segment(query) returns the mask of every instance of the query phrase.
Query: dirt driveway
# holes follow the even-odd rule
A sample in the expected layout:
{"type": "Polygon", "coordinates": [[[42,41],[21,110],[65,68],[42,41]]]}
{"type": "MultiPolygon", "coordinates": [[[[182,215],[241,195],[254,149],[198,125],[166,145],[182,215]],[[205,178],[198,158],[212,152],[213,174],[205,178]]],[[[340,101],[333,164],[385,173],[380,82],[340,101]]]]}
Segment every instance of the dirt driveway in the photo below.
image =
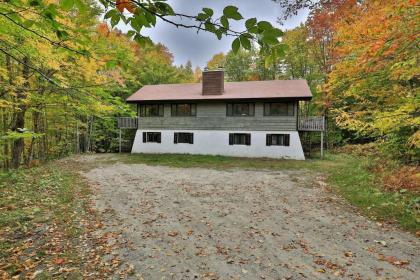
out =
{"type": "Polygon", "coordinates": [[[137,279],[368,279],[420,279],[420,242],[414,236],[391,227],[378,224],[359,215],[348,205],[315,182],[314,175],[305,171],[267,171],[188,169],[117,163],[96,168],[84,174],[94,189],[96,207],[106,215],[106,228],[121,231],[127,242],[127,249],[123,253],[124,260],[134,265],[137,279]]]}

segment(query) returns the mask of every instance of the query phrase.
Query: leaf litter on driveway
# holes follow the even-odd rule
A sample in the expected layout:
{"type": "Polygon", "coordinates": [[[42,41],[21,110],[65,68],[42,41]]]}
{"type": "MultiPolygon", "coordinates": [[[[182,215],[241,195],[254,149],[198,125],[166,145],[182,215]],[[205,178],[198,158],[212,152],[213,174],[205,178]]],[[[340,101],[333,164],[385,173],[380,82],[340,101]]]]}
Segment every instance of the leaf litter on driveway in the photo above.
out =
{"type": "Polygon", "coordinates": [[[198,168],[177,168],[117,163],[93,169],[83,174],[94,187],[95,208],[104,214],[105,230],[119,231],[127,242],[125,251],[120,254],[124,261],[133,264],[136,273],[133,277],[148,279],[354,279],[415,279],[420,270],[420,242],[415,236],[395,228],[387,228],[356,213],[354,209],[316,182],[316,174],[307,171],[227,170],[223,171],[198,168]]]}

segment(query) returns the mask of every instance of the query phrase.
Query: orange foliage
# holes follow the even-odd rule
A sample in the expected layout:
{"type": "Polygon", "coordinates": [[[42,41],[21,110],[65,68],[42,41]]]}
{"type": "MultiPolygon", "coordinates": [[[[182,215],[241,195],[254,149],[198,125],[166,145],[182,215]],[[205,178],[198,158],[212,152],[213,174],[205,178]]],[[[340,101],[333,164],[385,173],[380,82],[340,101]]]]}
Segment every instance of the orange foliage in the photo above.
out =
{"type": "Polygon", "coordinates": [[[368,72],[374,71],[382,67],[391,59],[395,59],[395,56],[399,56],[404,53],[398,51],[402,46],[407,45],[407,39],[413,42],[417,38],[416,34],[418,27],[414,21],[403,23],[405,21],[399,11],[406,9],[411,5],[409,1],[385,1],[381,2],[371,1],[365,1],[363,10],[357,5],[351,13],[336,22],[335,27],[336,32],[335,40],[342,43],[334,51],[334,55],[339,61],[341,57],[356,54],[358,55],[358,63],[354,63],[354,71],[359,72],[361,66],[368,72]],[[374,61],[376,63],[365,63],[374,61]]]}
{"type": "Polygon", "coordinates": [[[249,78],[249,81],[259,81],[260,80],[260,76],[258,74],[254,73],[255,74],[251,74],[249,78]]]}
{"type": "Polygon", "coordinates": [[[336,25],[341,19],[344,19],[353,12],[353,8],[357,5],[357,0],[333,0],[331,1],[326,1],[317,9],[310,14],[308,21],[309,39],[314,42],[317,42],[320,46],[320,53],[317,55],[320,62],[325,73],[329,73],[331,69],[331,66],[334,62],[334,54],[333,50],[335,45],[333,36],[335,31],[336,25]]]}
{"type": "Polygon", "coordinates": [[[398,191],[403,189],[411,191],[420,193],[420,167],[416,166],[404,166],[398,170],[394,173],[385,177],[383,181],[385,186],[389,190],[394,191],[398,191]]]}
{"type": "Polygon", "coordinates": [[[107,23],[103,22],[97,25],[97,32],[102,36],[107,37],[109,35],[110,31],[109,27],[108,27],[107,23]]]}
{"type": "Polygon", "coordinates": [[[336,149],[337,152],[359,156],[374,156],[379,154],[379,152],[378,145],[374,143],[370,143],[368,144],[355,144],[353,145],[349,144],[342,147],[336,149]]]}
{"type": "Polygon", "coordinates": [[[137,7],[129,0],[116,0],[116,6],[118,10],[122,13],[124,12],[124,8],[125,9],[131,13],[134,13],[137,7]]]}
{"type": "Polygon", "coordinates": [[[381,181],[386,190],[393,191],[400,191],[404,189],[413,192],[420,193],[420,166],[406,165],[400,167],[396,167],[391,164],[389,160],[385,159],[381,154],[379,147],[376,143],[348,145],[336,149],[335,151],[341,153],[358,156],[367,156],[377,159],[371,168],[371,171],[376,174],[381,181]]]}

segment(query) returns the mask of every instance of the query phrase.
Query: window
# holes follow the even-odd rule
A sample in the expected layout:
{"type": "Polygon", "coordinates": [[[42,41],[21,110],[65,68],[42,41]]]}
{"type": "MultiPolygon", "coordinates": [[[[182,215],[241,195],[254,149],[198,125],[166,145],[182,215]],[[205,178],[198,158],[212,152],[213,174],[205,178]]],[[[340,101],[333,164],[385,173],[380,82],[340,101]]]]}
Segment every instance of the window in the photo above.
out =
{"type": "Polygon", "coordinates": [[[227,104],[227,116],[254,116],[255,111],[255,107],[254,103],[229,103],[231,104],[227,104]]]}
{"type": "Polygon", "coordinates": [[[251,145],[251,134],[241,133],[230,133],[229,136],[229,145],[251,145]]]}
{"type": "Polygon", "coordinates": [[[174,133],[174,142],[175,144],[182,143],[193,144],[194,140],[193,133],[174,133]]]}
{"type": "Polygon", "coordinates": [[[280,102],[276,103],[265,103],[264,106],[264,115],[267,116],[294,116],[294,103],[292,102],[280,102]]]}
{"type": "Polygon", "coordinates": [[[267,134],[266,137],[266,145],[269,146],[290,146],[290,134],[267,134]]]}
{"type": "Polygon", "coordinates": [[[140,116],[143,117],[163,117],[164,115],[164,105],[162,104],[149,104],[145,105],[140,105],[140,116]]]}
{"type": "Polygon", "coordinates": [[[143,143],[161,143],[161,133],[159,132],[143,132],[143,143]]]}
{"type": "Polygon", "coordinates": [[[196,104],[172,104],[171,109],[171,116],[196,116],[196,104]]]}

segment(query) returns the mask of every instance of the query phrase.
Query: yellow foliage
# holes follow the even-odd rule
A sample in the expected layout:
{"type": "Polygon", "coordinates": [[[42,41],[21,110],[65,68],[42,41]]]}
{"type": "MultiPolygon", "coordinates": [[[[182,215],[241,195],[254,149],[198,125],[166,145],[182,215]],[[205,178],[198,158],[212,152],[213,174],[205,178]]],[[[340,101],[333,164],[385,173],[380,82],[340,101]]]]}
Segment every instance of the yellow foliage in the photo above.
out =
{"type": "MultiPolygon", "coordinates": [[[[361,4],[354,6],[353,11],[336,22],[334,40],[337,44],[334,55],[337,62],[328,77],[328,82],[325,86],[331,110],[337,117],[337,122],[339,126],[371,136],[392,133],[399,133],[401,127],[415,129],[420,127],[420,93],[415,81],[419,78],[420,70],[417,45],[419,40],[417,34],[420,27],[420,19],[418,10],[412,2],[403,0],[365,1],[361,4]]],[[[419,133],[415,132],[411,139],[418,139],[414,135],[419,133]]]]}

